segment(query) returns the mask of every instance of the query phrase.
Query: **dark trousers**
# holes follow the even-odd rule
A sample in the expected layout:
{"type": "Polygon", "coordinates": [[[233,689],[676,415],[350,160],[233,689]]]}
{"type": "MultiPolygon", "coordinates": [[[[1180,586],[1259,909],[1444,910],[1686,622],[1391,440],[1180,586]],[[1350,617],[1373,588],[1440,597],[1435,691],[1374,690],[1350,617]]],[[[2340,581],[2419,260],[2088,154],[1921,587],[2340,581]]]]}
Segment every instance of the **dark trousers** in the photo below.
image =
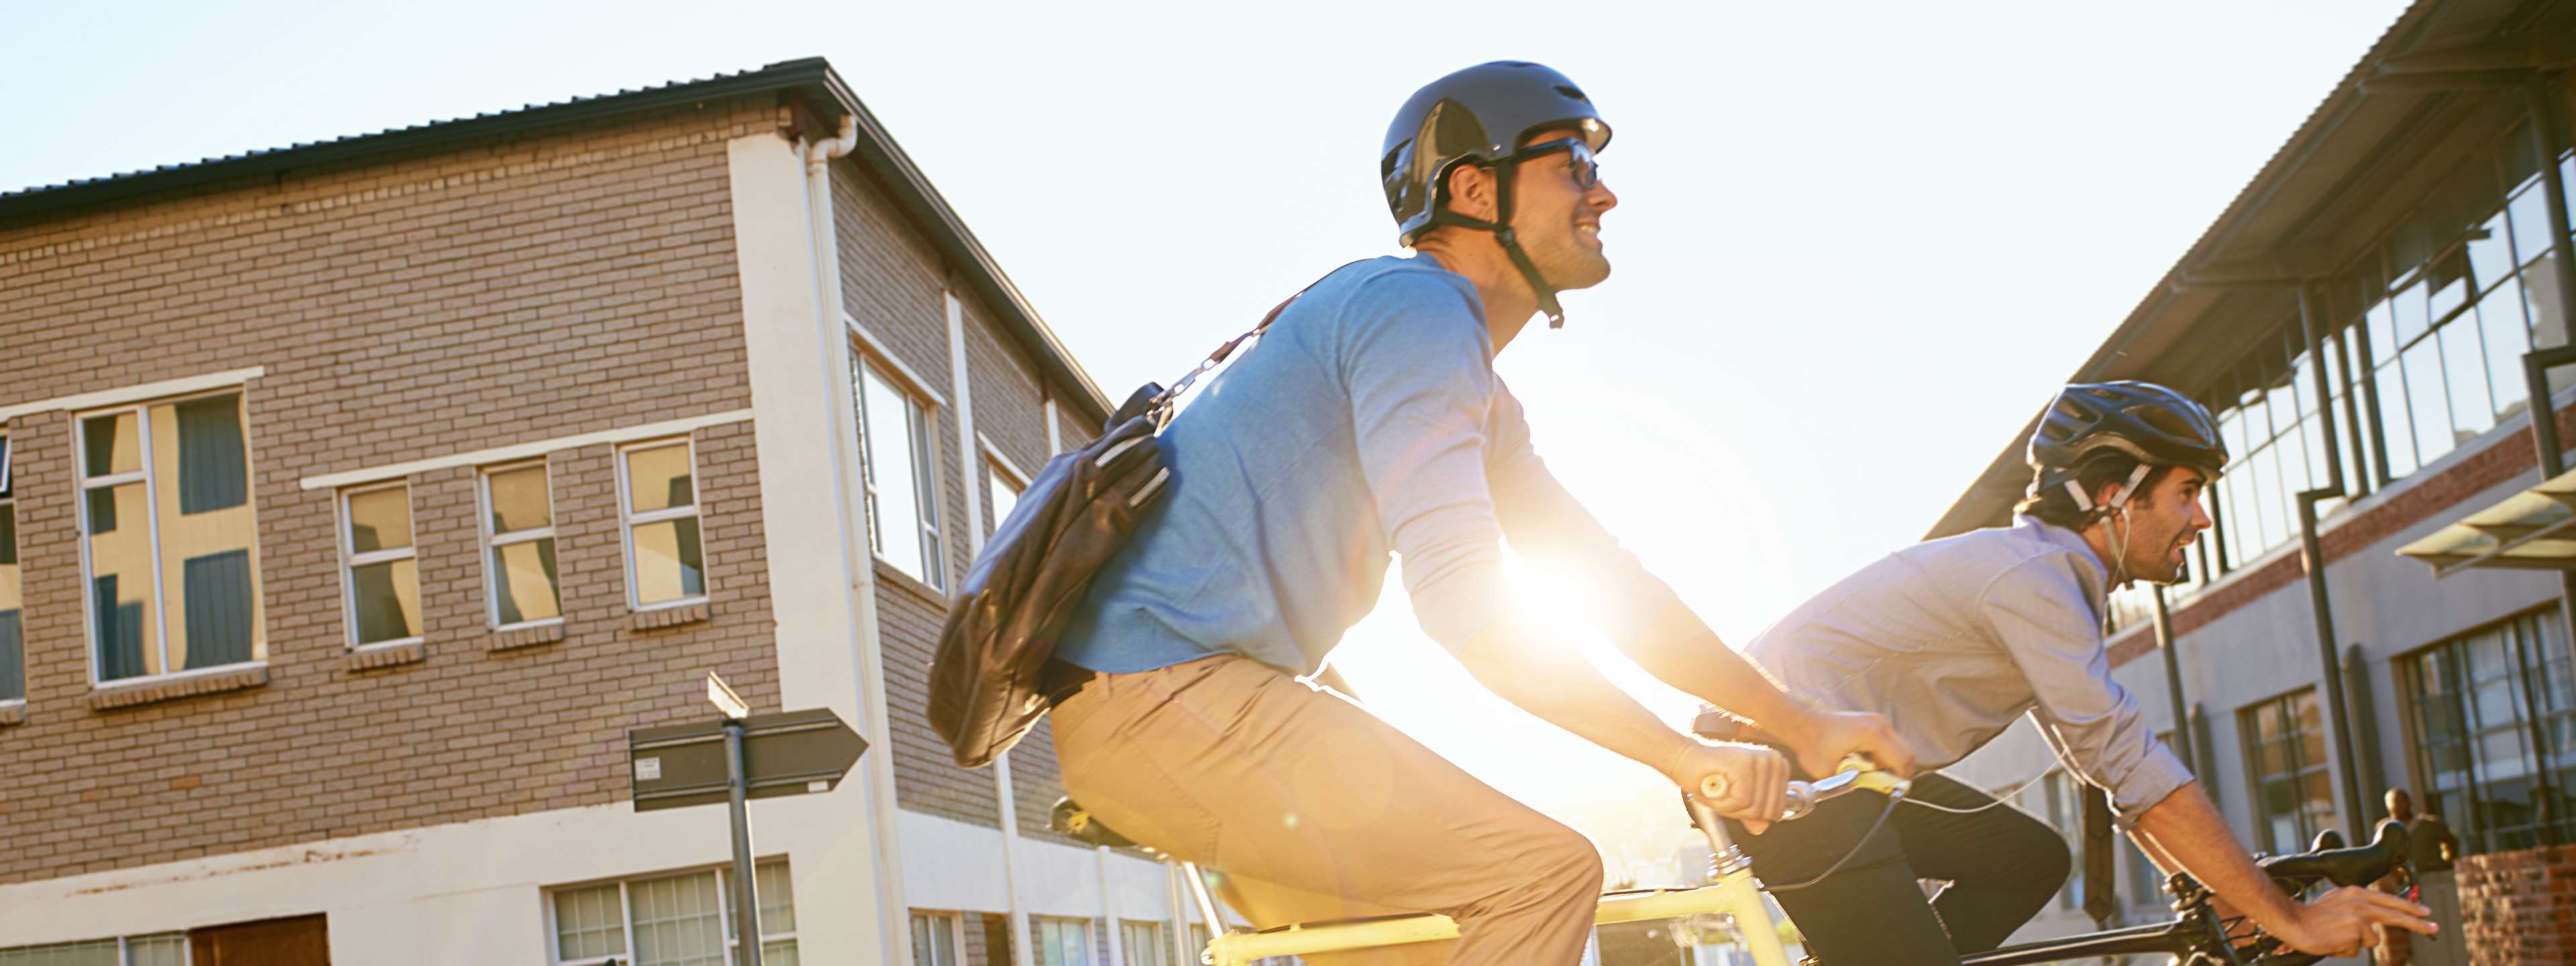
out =
{"type": "MultiPolygon", "coordinates": [[[[1900,803],[1884,825],[1840,870],[1808,887],[1773,893],[1804,936],[1806,950],[1823,966],[1957,966],[1960,955],[1995,948],[2044,906],[2068,879],[2071,858],[2062,838],[2045,824],[2007,805],[1963,815],[1900,803]],[[1917,879],[1944,880],[1950,884],[1928,903],[1917,879]]],[[[1750,836],[1738,822],[1727,823],[1736,843],[1753,858],[1755,875],[1770,888],[1811,880],[1847,854],[1888,805],[1885,797],[1855,792],[1826,802],[1807,817],[1772,825],[1764,836],[1750,836]]],[[[1952,808],[1975,808],[1995,800],[1963,783],[1927,773],[1914,779],[1910,798],[1952,808]]]]}

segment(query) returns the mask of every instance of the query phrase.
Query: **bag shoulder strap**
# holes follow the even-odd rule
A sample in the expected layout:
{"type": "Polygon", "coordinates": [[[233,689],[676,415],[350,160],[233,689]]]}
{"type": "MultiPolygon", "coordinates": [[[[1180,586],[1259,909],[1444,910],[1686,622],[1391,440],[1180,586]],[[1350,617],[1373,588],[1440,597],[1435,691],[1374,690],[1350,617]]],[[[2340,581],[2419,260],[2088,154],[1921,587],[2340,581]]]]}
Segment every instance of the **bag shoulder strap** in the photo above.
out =
{"type": "Polygon", "coordinates": [[[1289,306],[1326,278],[1360,262],[1355,261],[1339,267],[1310,283],[1268,311],[1254,328],[1222,343],[1201,363],[1152,400],[1151,407],[1158,427],[1168,424],[1171,417],[1171,404],[1201,376],[1225,362],[1243,344],[1258,339],[1289,306]]]}

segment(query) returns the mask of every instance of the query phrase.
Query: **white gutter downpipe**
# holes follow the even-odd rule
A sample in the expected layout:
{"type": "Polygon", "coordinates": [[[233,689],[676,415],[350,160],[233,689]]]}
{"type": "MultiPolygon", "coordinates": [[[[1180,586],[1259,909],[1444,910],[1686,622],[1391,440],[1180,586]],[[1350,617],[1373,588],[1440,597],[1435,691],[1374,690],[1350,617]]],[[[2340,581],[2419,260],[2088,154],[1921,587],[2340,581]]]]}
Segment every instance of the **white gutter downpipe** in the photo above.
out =
{"type": "MultiPolygon", "coordinates": [[[[975,429],[962,302],[950,291],[943,298],[952,369],[952,393],[961,461],[960,472],[965,519],[961,522],[971,554],[980,553],[986,540],[981,515],[982,492],[978,482],[984,459],[975,429]]],[[[1023,881],[1026,867],[1018,823],[1018,811],[1009,756],[1007,752],[994,762],[998,811],[1002,831],[1009,927],[1012,934],[1012,962],[1017,966],[1034,966],[1033,937],[1023,881]]]]}
{"type": "Polygon", "coordinates": [[[850,584],[849,602],[860,693],[866,719],[862,726],[876,753],[863,759],[875,843],[874,860],[879,881],[881,961],[890,963],[910,960],[908,906],[904,897],[890,724],[885,695],[872,554],[863,497],[851,483],[862,478],[857,444],[849,335],[842,323],[842,292],[829,171],[829,160],[847,155],[858,142],[856,113],[842,115],[837,137],[809,141],[804,147],[809,232],[815,261],[817,361],[832,408],[831,423],[837,451],[831,483],[841,500],[843,565],[850,584]]]}
{"type": "Polygon", "coordinates": [[[1124,940],[1121,923],[1113,896],[1110,867],[1111,851],[1103,845],[1094,849],[1098,875],[1102,909],[1108,932],[1106,936],[1110,963],[1122,964],[1127,961],[1123,948],[1124,940]]]}

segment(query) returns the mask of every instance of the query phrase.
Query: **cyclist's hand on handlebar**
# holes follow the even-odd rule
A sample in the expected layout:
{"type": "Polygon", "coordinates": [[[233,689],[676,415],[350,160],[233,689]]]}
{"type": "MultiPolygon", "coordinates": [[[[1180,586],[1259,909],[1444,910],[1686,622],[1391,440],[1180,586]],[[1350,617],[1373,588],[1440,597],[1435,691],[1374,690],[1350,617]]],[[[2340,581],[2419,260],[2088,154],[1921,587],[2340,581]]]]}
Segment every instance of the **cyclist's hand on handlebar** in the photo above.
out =
{"type": "Polygon", "coordinates": [[[2439,927],[2428,919],[2431,910],[2397,896],[2357,886],[2340,887],[2299,908],[2297,935],[2277,935],[2285,944],[2305,953],[2333,956],[2351,956],[2359,947],[2379,945],[2378,925],[2385,924],[2431,936],[2439,927]]]}
{"type": "Polygon", "coordinates": [[[1790,773],[1787,760],[1769,747],[1750,744],[1696,742],[1678,754],[1666,774],[1687,793],[1702,798],[1722,816],[1741,820],[1748,831],[1759,835],[1786,810],[1786,794],[1790,773]],[[1723,780],[1707,786],[1722,786],[1721,793],[1712,798],[1703,793],[1704,781],[1712,775],[1723,780]]]}
{"type": "Polygon", "coordinates": [[[1844,757],[1856,753],[1867,755],[1877,767],[1910,778],[1914,770],[1914,755],[1910,747],[1883,716],[1862,712],[1820,711],[1813,713],[1805,739],[1795,745],[1799,763],[1808,774],[1820,777],[1834,775],[1844,757]]]}

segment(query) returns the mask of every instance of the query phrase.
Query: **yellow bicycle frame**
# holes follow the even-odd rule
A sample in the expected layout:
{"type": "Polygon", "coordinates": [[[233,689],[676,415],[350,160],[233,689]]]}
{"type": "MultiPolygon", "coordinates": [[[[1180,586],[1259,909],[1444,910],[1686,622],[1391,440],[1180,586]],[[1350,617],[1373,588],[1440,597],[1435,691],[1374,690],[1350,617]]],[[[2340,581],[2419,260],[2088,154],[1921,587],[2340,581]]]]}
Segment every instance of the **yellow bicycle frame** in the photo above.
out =
{"type": "MultiPolygon", "coordinates": [[[[1697,888],[1620,893],[1602,897],[1594,922],[1600,924],[1718,913],[1730,917],[1735,936],[1759,966],[1789,966],[1748,859],[1733,843],[1713,811],[1695,798],[1691,802],[1694,819],[1711,844],[1714,884],[1697,888]]],[[[1457,938],[1457,924],[1445,915],[1425,914],[1364,921],[1291,926],[1263,932],[1234,932],[1215,935],[1201,958],[1205,966],[1243,966],[1261,958],[1401,945],[1457,938]]],[[[1853,787],[1901,796],[1911,784],[1887,771],[1866,771],[1853,782],[1853,787]]],[[[1204,917],[1217,922],[1213,901],[1194,868],[1187,875],[1204,917]]]]}

